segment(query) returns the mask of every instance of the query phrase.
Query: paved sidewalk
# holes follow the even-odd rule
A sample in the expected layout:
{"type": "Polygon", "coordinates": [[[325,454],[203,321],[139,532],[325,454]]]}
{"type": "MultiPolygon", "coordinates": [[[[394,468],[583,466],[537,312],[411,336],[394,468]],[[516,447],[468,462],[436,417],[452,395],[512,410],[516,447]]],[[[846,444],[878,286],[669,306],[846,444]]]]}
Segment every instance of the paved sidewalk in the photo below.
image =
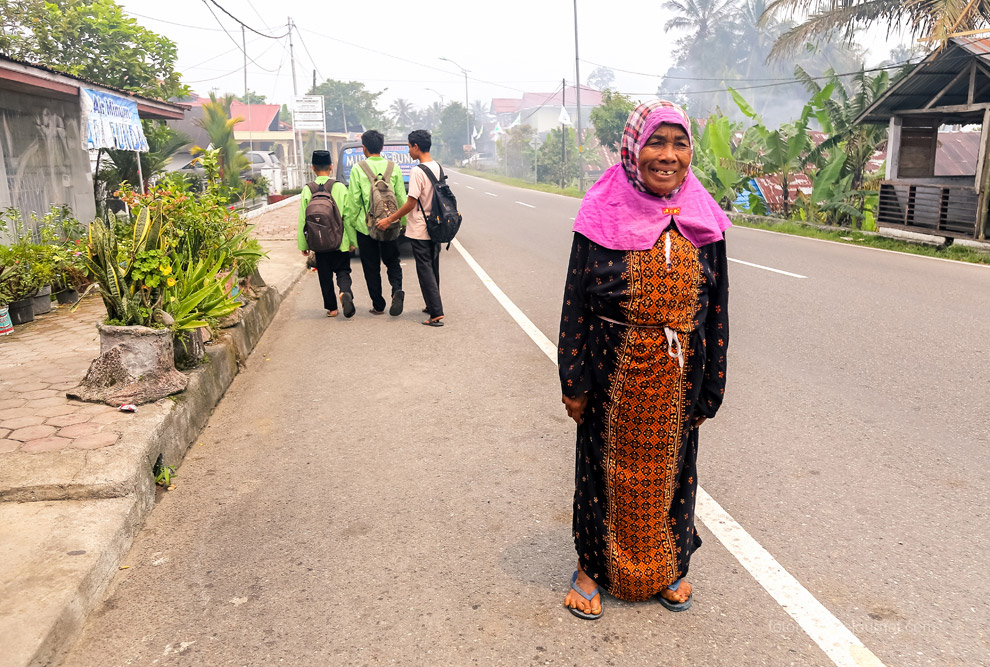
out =
{"type": "MultiPolygon", "coordinates": [[[[190,389],[176,397],[140,406],[137,413],[122,413],[109,406],[69,400],[64,393],[77,385],[100,350],[96,324],[106,315],[102,300],[94,293],[74,311],[64,305],[0,338],[0,646],[4,647],[0,665],[57,664],[59,655],[67,649],[89,611],[98,603],[151,506],[154,493],[149,460],[162,450],[168,463],[178,464],[189,441],[174,445],[162,445],[179,432],[196,434],[195,423],[203,423],[237,370],[232,346],[210,346],[211,363],[191,374],[190,389]]],[[[304,261],[295,246],[294,235],[297,207],[287,206],[254,218],[255,233],[270,256],[260,264],[261,275],[278,296],[257,302],[260,309],[274,308],[304,272],[304,261]]],[[[259,337],[267,323],[254,317],[247,337],[259,337]]]]}

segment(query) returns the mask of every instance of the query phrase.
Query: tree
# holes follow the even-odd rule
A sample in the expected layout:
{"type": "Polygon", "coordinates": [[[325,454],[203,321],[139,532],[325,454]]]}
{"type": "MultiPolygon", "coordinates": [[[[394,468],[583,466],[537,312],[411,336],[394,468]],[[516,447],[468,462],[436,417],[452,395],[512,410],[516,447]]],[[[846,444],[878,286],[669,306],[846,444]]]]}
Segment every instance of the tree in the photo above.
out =
{"type": "Polygon", "coordinates": [[[488,110],[489,108],[482,100],[475,100],[471,105],[471,112],[474,123],[479,125],[484,123],[488,119],[490,115],[488,110]]]}
{"type": "Polygon", "coordinates": [[[667,21],[664,30],[686,30],[692,33],[690,37],[691,42],[695,44],[702,44],[715,34],[717,26],[730,19],[735,12],[735,0],[666,0],[663,5],[663,9],[676,13],[675,17],[667,21]]]}
{"type": "Polygon", "coordinates": [[[390,106],[390,110],[391,116],[397,127],[406,130],[411,130],[413,123],[413,116],[415,109],[412,103],[405,99],[401,98],[397,98],[390,106]]]}
{"type": "Polygon", "coordinates": [[[536,135],[534,128],[528,125],[518,125],[507,130],[497,142],[497,147],[499,162],[505,170],[508,176],[520,178],[530,178],[534,169],[536,149],[531,145],[536,135]]]}
{"type": "Polygon", "coordinates": [[[635,103],[628,97],[612,90],[607,89],[603,92],[601,105],[592,109],[590,116],[597,138],[602,145],[614,151],[618,151],[625,125],[631,112],[635,107],[635,103]]]}
{"type": "Polygon", "coordinates": [[[419,129],[425,129],[433,132],[439,127],[445,106],[444,108],[439,101],[434,103],[420,111],[414,113],[414,121],[419,129]]]}
{"type": "Polygon", "coordinates": [[[874,26],[886,27],[890,33],[906,25],[912,37],[921,37],[934,47],[945,44],[954,33],[985,27],[990,21],[990,0],[948,2],[944,0],[908,2],[904,0],[846,0],[839,2],[832,0],[775,0],[768,6],[764,16],[768,19],[782,14],[807,16],[805,21],[787,31],[776,40],[770,57],[778,58],[799,50],[806,42],[823,43],[851,43],[858,29],[874,26]]]}
{"type": "MultiPolygon", "coordinates": [[[[218,99],[216,94],[211,92],[210,97],[211,101],[202,105],[203,116],[194,122],[207,132],[212,147],[220,151],[219,157],[220,177],[226,185],[233,188],[241,185],[240,173],[250,165],[249,161],[234,138],[234,127],[245,119],[241,116],[230,118],[230,112],[233,97],[227,96],[218,99]]],[[[205,152],[204,148],[195,145],[191,152],[198,154],[205,152]]]]}
{"type": "Polygon", "coordinates": [[[441,113],[439,125],[433,134],[434,148],[441,160],[459,160],[464,158],[463,146],[467,137],[467,125],[466,110],[463,104],[455,102],[445,107],[441,113]]]}
{"type": "Polygon", "coordinates": [[[327,131],[359,131],[363,129],[378,129],[384,132],[391,125],[383,114],[376,107],[378,99],[383,93],[368,91],[363,83],[355,81],[342,81],[330,79],[309,90],[309,95],[320,95],[324,97],[324,105],[327,131]]]}
{"type": "Polygon", "coordinates": [[[135,19],[126,16],[121,7],[111,0],[0,0],[0,52],[12,57],[45,65],[65,73],[162,100],[187,94],[190,89],[181,83],[180,76],[174,69],[177,58],[177,48],[174,42],[139,25],[135,19]]]}
{"type": "Polygon", "coordinates": [[[571,128],[566,128],[566,134],[562,134],[561,129],[557,128],[550,131],[538,152],[538,182],[567,185],[579,177],[579,164],[575,131],[571,128]],[[562,139],[566,150],[563,163],[561,152],[562,139]]]}
{"type": "Polygon", "coordinates": [[[266,96],[249,89],[247,93],[236,97],[237,100],[244,104],[265,104],[267,99],[266,96]]]}
{"type": "Polygon", "coordinates": [[[587,81],[588,85],[603,91],[609,88],[615,80],[615,73],[610,69],[603,66],[599,66],[589,74],[587,81]]]}

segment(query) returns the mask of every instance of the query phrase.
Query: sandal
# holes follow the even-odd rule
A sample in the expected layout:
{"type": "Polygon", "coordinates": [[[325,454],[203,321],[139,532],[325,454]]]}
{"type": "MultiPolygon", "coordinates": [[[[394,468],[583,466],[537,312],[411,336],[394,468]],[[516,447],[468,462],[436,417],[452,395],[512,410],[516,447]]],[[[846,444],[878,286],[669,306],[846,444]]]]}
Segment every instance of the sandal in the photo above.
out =
{"type": "MultiPolygon", "coordinates": [[[[575,591],[589,602],[596,596],[600,594],[600,590],[598,585],[591,594],[585,593],[576,583],[578,573],[576,570],[573,575],[570,588],[575,591]]],[[[604,612],[604,608],[597,614],[588,613],[572,607],[566,607],[570,612],[577,617],[583,620],[597,620],[601,618],[604,612]]]]}
{"type": "MultiPolygon", "coordinates": [[[[693,590],[687,599],[681,602],[676,602],[669,600],[659,593],[654,596],[667,610],[674,612],[682,612],[687,610],[692,606],[693,590]]],[[[667,587],[669,590],[676,591],[683,580],[683,577],[667,587]]]]}
{"type": "Polygon", "coordinates": [[[444,321],[440,318],[435,319],[430,319],[426,321],[422,322],[423,325],[435,327],[440,327],[444,326],[444,321]]]}
{"type": "Polygon", "coordinates": [[[331,318],[339,316],[338,315],[338,311],[336,310],[332,310],[334,311],[326,311],[326,316],[331,318]]]}
{"type": "Polygon", "coordinates": [[[353,298],[351,294],[343,291],[340,295],[340,299],[342,304],[343,312],[345,318],[349,318],[353,317],[356,311],[353,301],[353,298]]]}
{"type": "Polygon", "coordinates": [[[404,291],[398,290],[392,294],[392,301],[389,310],[389,315],[395,317],[402,314],[404,302],[404,291]]]}

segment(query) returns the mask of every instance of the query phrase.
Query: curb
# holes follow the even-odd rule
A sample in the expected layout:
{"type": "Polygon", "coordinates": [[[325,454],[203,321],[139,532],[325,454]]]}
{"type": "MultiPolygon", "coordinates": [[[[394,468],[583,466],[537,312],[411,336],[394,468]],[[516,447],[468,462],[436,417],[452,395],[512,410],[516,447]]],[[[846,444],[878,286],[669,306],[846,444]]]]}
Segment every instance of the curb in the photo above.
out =
{"type": "Polygon", "coordinates": [[[298,194],[276,203],[263,206],[247,212],[243,214],[245,219],[250,220],[272,211],[294,204],[298,204],[298,203],[302,195],[298,194]]]}
{"type": "MultiPolygon", "coordinates": [[[[32,606],[34,622],[40,626],[0,642],[9,645],[4,664],[36,666],[58,664],[75,642],[88,616],[101,603],[129,549],[155,503],[155,484],[149,472],[160,453],[165,463],[177,468],[239,371],[239,364],[249,356],[276,315],[281,304],[306,271],[302,266],[281,292],[272,287],[264,287],[259,298],[246,307],[241,322],[224,332],[218,343],[207,348],[208,362],[190,374],[188,388],[176,400],[164,399],[156,404],[164,409],[153,424],[144,423],[126,431],[120,440],[132,442],[124,468],[124,477],[115,481],[105,478],[72,488],[38,486],[5,496],[3,500],[42,501],[38,504],[73,510],[67,503],[82,500],[109,505],[98,513],[101,531],[96,530],[88,557],[74,560],[76,567],[72,572],[73,589],[64,593],[23,588],[24,593],[46,593],[52,609],[38,610],[30,599],[22,602],[32,606]],[[82,497],[84,487],[89,492],[82,497]]],[[[30,503],[2,502],[0,511],[16,512],[31,507],[30,503]]],[[[35,588],[44,587],[46,577],[37,577],[35,588]]],[[[62,565],[41,563],[40,567],[58,568],[62,565]]]]}

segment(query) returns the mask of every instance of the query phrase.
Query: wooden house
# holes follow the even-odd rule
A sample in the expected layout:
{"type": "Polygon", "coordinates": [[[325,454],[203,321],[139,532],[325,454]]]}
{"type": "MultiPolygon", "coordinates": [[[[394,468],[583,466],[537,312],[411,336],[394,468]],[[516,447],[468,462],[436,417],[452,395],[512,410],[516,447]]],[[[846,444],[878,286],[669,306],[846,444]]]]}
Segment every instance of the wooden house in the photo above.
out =
{"type": "Polygon", "coordinates": [[[882,227],[890,227],[954,238],[985,240],[988,232],[987,213],[990,202],[990,162],[987,149],[990,138],[990,39],[952,38],[946,47],[930,55],[880,97],[856,121],[860,123],[889,123],[886,179],[881,183],[877,224],[882,227]],[[975,167],[964,169],[944,158],[945,152],[939,150],[939,129],[946,126],[979,126],[981,135],[975,167]]]}

